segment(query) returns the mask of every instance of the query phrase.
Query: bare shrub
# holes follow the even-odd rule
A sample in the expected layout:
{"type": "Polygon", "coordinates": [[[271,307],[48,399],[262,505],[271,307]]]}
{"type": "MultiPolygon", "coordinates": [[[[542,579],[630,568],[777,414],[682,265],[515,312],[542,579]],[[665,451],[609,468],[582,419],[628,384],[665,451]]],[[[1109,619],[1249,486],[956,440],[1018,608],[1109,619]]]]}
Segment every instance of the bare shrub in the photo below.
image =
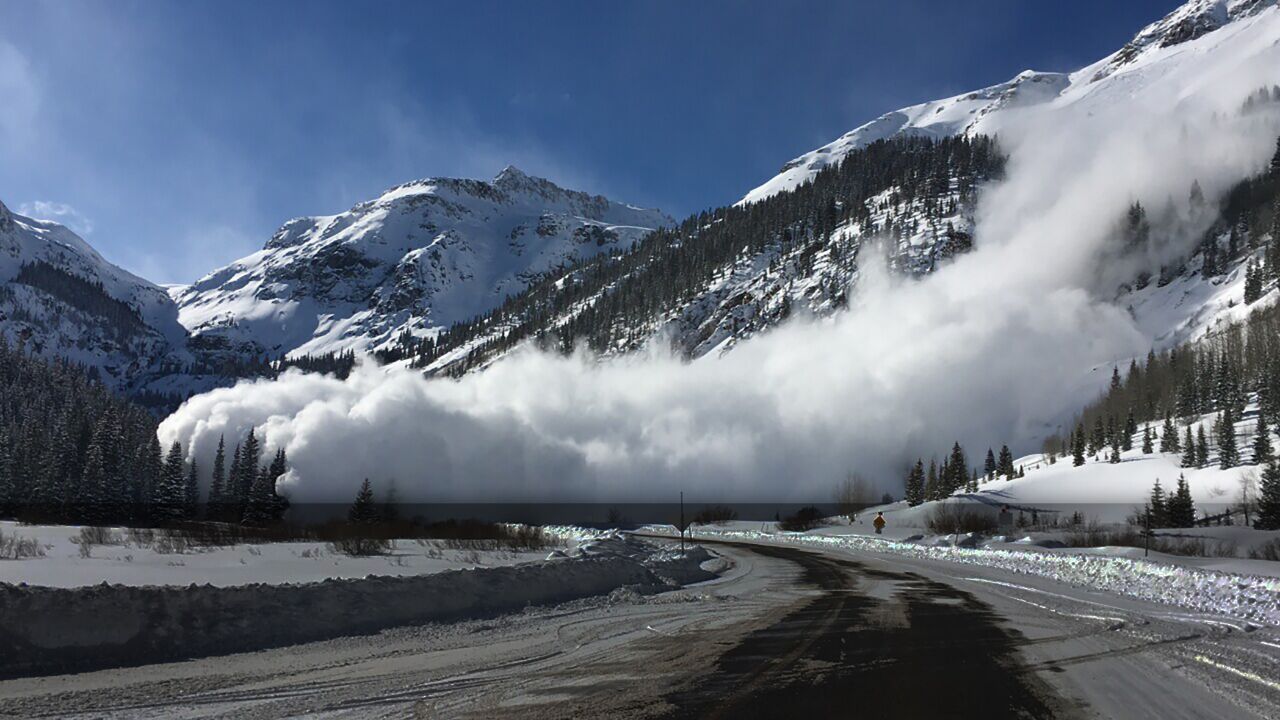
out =
{"type": "Polygon", "coordinates": [[[155,539],[155,531],[150,528],[136,528],[130,527],[125,530],[127,544],[131,545],[138,548],[150,548],[155,539]]]}
{"type": "Polygon", "coordinates": [[[707,506],[701,509],[693,518],[693,524],[703,525],[722,524],[738,519],[738,513],[730,507],[721,505],[707,506]]]}
{"type": "Polygon", "coordinates": [[[43,547],[37,540],[12,534],[7,535],[0,529],[0,559],[7,560],[16,560],[45,557],[45,551],[43,547]]]}
{"type": "Polygon", "coordinates": [[[993,534],[997,529],[997,521],[992,513],[961,507],[955,504],[942,503],[935,507],[926,520],[927,528],[935,534],[957,534],[966,533],[993,534]]]}
{"type": "Polygon", "coordinates": [[[152,550],[158,554],[185,554],[188,550],[190,546],[187,537],[182,533],[167,529],[159,532],[156,537],[152,545],[152,550]]]}
{"type": "Polygon", "coordinates": [[[1266,543],[1250,549],[1248,555],[1250,559],[1276,561],[1280,561],[1280,539],[1275,539],[1266,543]]]}
{"type": "Polygon", "coordinates": [[[390,541],[382,539],[356,536],[352,536],[329,542],[328,547],[331,552],[339,553],[355,557],[383,555],[390,549],[390,541]]]}
{"type": "Polygon", "coordinates": [[[821,510],[814,506],[807,506],[800,509],[794,514],[782,519],[779,525],[780,529],[791,532],[804,532],[819,526],[824,516],[821,510]]]}
{"type": "Polygon", "coordinates": [[[117,545],[123,543],[120,535],[112,531],[110,528],[98,526],[81,527],[78,537],[73,541],[83,545],[117,545]]]}
{"type": "Polygon", "coordinates": [[[1180,537],[1153,535],[1149,541],[1143,531],[1130,526],[1114,529],[1105,529],[1091,521],[1088,525],[1066,536],[1065,543],[1068,547],[1082,548],[1117,547],[1148,548],[1152,551],[1170,555],[1189,557],[1237,557],[1239,548],[1234,540],[1226,539],[1212,540],[1203,537],[1187,536],[1180,537]]]}

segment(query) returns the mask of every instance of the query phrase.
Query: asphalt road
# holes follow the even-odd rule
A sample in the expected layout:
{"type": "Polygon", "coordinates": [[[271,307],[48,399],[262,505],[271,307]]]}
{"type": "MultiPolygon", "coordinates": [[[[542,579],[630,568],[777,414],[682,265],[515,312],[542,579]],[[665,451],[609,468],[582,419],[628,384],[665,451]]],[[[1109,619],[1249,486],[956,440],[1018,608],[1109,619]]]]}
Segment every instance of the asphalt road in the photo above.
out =
{"type": "Polygon", "coordinates": [[[833,717],[861,711],[894,718],[1050,718],[1071,716],[1068,706],[1027,668],[1015,651],[1022,638],[1000,626],[992,610],[964,591],[909,573],[873,570],[860,563],[789,548],[756,546],[752,552],[796,563],[804,569],[802,580],[822,593],[775,623],[751,634],[719,658],[712,673],[689,688],[670,693],[665,699],[673,706],[664,717],[744,718],[833,717]],[[875,596],[871,588],[893,586],[895,597],[875,596]]]}
{"type": "Polygon", "coordinates": [[[748,544],[714,545],[734,566],[716,581],[653,596],[625,593],[489,619],[409,628],[266,651],[106,671],[0,682],[0,717],[135,718],[596,718],[790,718],[865,716],[879,718],[1187,718],[1275,717],[1280,687],[1268,685],[1280,660],[1259,652],[1280,640],[1268,630],[1233,629],[1213,619],[1110,603],[1064,587],[1037,588],[1026,578],[975,568],[748,544]]]}

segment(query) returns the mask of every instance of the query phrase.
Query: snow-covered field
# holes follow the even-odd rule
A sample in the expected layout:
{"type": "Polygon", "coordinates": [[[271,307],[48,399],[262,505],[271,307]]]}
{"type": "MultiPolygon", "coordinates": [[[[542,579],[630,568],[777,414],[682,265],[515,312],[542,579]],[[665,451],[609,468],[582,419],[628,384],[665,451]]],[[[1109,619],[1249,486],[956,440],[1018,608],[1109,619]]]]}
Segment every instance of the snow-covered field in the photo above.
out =
{"type": "MultiPolygon", "coordinates": [[[[0,521],[0,534],[37,540],[45,556],[15,560],[0,560],[0,583],[69,588],[108,583],[134,586],[207,584],[222,587],[259,583],[272,584],[315,582],[330,579],[356,579],[371,576],[409,576],[472,568],[504,566],[544,559],[550,550],[486,550],[452,547],[440,540],[398,540],[385,556],[352,557],[332,549],[325,542],[252,543],[223,547],[169,547],[163,542],[144,544],[130,541],[126,530],[112,528],[116,543],[91,546],[87,558],[81,554],[80,527],[28,525],[0,521]]],[[[566,534],[563,539],[567,547],[575,541],[566,534]]]]}

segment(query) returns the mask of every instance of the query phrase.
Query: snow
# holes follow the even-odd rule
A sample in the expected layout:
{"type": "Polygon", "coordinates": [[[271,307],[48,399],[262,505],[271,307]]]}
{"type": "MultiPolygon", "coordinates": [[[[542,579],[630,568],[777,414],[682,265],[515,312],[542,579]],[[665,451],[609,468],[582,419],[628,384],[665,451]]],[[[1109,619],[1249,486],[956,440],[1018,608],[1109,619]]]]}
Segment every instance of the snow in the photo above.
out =
{"type": "Polygon", "coordinates": [[[327,579],[319,582],[219,585],[205,577],[184,587],[113,584],[60,588],[0,584],[0,631],[5,651],[0,654],[0,674],[50,673],[137,663],[141,657],[154,661],[280,646],[377,631],[393,627],[472,618],[519,611],[531,605],[558,603],[615,592],[652,593],[715,578],[713,570],[704,569],[711,557],[702,547],[680,554],[616,532],[600,535],[565,557],[491,567],[477,567],[398,576],[389,571],[357,579],[327,579]]]}
{"type": "MultiPolygon", "coordinates": [[[[178,310],[165,289],[142,279],[107,261],[79,236],[59,223],[16,215],[0,204],[0,286],[9,291],[0,297],[0,335],[12,346],[22,337],[29,338],[27,346],[45,358],[64,358],[98,369],[103,382],[117,389],[133,390],[155,379],[158,368],[165,364],[188,364],[194,359],[186,347],[187,330],[178,322],[178,310]],[[42,262],[91,283],[100,283],[105,293],[135,310],[143,323],[121,336],[112,328],[104,328],[99,317],[70,305],[44,291],[14,282],[23,265],[42,262]]],[[[204,390],[209,386],[194,377],[179,384],[182,390],[204,390]]]]}
{"type": "MultiPolygon", "coordinates": [[[[821,549],[881,554],[996,568],[1021,575],[1037,576],[1065,584],[1226,617],[1253,624],[1280,626],[1280,577],[1202,569],[1183,564],[1109,554],[1086,553],[1061,550],[1021,548],[1008,544],[984,547],[965,547],[946,541],[941,543],[909,541],[839,530],[804,533],[783,532],[752,522],[748,528],[736,523],[723,526],[697,527],[694,537],[804,545],[821,549]]],[[[670,535],[676,534],[670,526],[647,526],[641,532],[670,535]]]]}
{"type": "Polygon", "coordinates": [[[223,337],[236,347],[273,354],[316,354],[347,350],[368,351],[390,346],[405,332],[424,338],[457,321],[470,319],[499,305],[506,296],[520,293],[535,276],[600,252],[626,248],[652,230],[675,222],[665,214],[562,188],[508,166],[490,182],[436,178],[405,183],[338,215],[293,219],[281,227],[262,250],[172,292],[183,324],[195,335],[223,337]]]}
{"type": "MultiPolygon", "coordinates": [[[[156,585],[184,586],[195,583],[226,587],[258,583],[271,584],[315,582],[332,579],[357,579],[372,575],[397,577],[432,574],[450,570],[505,566],[545,559],[548,550],[478,550],[449,547],[441,541],[398,540],[386,556],[351,557],[331,549],[323,542],[252,543],[225,547],[202,547],[167,553],[129,542],[124,529],[113,529],[119,544],[93,546],[88,558],[80,557],[79,526],[20,525],[9,521],[0,521],[0,533],[38,540],[45,551],[45,557],[0,561],[0,583],[69,588],[109,583],[133,586],[156,585]]],[[[568,547],[575,547],[572,534],[562,536],[568,547]]]]}
{"type": "Polygon", "coordinates": [[[1001,110],[1020,108],[1044,102],[1057,96],[1067,85],[1067,76],[1059,73],[1045,73],[1026,70],[1008,81],[968,93],[915,105],[888,113],[847,133],[831,143],[788,162],[778,175],[749,192],[738,204],[749,204],[798,187],[811,180],[824,169],[837,163],[849,153],[878,141],[903,135],[937,138],[965,134],[979,134],[990,132],[1001,110]]]}
{"type": "Polygon", "coordinates": [[[1071,74],[1024,71],[1008,81],[965,94],[918,104],[888,113],[854,129],[834,141],[787,163],[777,175],[747,193],[738,204],[757,202],[778,193],[790,191],[813,179],[821,170],[839,162],[846,154],[875,142],[899,135],[938,137],[959,135],[998,134],[1018,113],[1032,107],[1054,108],[1076,103],[1106,103],[1110,97],[1130,94],[1136,85],[1175,71],[1179,64],[1192,61],[1219,45],[1246,42],[1267,43],[1275,40],[1264,33],[1250,33],[1251,25],[1274,21],[1277,10],[1264,0],[1191,0],[1162,19],[1144,28],[1123,49],[1071,74]],[[1191,25],[1199,28],[1193,32],[1186,31],[1191,25]]]}

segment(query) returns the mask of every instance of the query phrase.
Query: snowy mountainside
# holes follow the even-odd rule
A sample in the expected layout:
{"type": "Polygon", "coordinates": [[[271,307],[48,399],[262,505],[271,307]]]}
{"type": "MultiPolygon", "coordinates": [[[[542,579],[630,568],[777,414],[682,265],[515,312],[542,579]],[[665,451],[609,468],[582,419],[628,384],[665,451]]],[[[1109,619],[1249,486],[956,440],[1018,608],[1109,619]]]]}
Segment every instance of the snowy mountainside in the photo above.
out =
{"type": "Polygon", "coordinates": [[[894,136],[914,136],[935,138],[959,135],[991,134],[985,126],[993,122],[1001,110],[1039,104],[1055,97],[1070,84],[1068,76],[1060,73],[1044,73],[1027,70],[1009,81],[953,97],[927,102],[890,112],[852,130],[831,143],[803,155],[785,164],[777,175],[751,191],[741,200],[740,204],[757,202],[778,193],[792,190],[815,177],[821,170],[839,162],[852,151],[894,136]]]}
{"type": "Polygon", "coordinates": [[[859,275],[861,262],[882,254],[898,272],[910,275],[926,274],[950,257],[971,247],[974,200],[979,186],[1003,172],[1004,157],[987,138],[899,138],[851,153],[849,161],[823,174],[817,182],[762,203],[721,208],[686,219],[674,229],[657,231],[626,253],[608,252],[543,280],[486,316],[453,326],[436,341],[406,350],[419,368],[456,373],[480,366],[528,339],[568,349],[581,340],[605,356],[639,349],[655,339],[692,358],[719,354],[742,339],[773,326],[793,312],[826,315],[845,305],[847,288],[859,275]]]}
{"type": "Polygon", "coordinates": [[[968,93],[914,105],[885,114],[846,133],[837,140],[785,163],[777,175],[747,193],[739,203],[752,203],[811,181],[821,170],[841,161],[848,153],[876,141],[900,135],[932,137],[982,134],[996,136],[1018,110],[1043,105],[1060,107],[1087,99],[1091,102],[1106,102],[1107,97],[1131,94],[1134,83],[1144,83],[1143,68],[1156,63],[1177,63],[1178,46],[1198,39],[1229,24],[1255,16],[1276,5],[1275,0],[1191,0],[1158,21],[1147,26],[1118,51],[1089,66],[1068,74],[1026,70],[1008,81],[968,93]]]}
{"type": "MultiPolygon", "coordinates": [[[[908,274],[926,274],[949,256],[978,242],[968,193],[985,179],[944,167],[902,176],[888,184],[870,164],[860,179],[823,180],[824,174],[842,175],[844,164],[889,151],[909,155],[945,140],[998,138],[1020,111],[1082,111],[1092,114],[1123,103],[1146,86],[1167,87],[1178,78],[1194,78],[1201,65],[1225,57],[1251,62],[1264,61],[1280,27],[1280,12],[1272,2],[1194,0],[1138,33],[1128,47],[1071,74],[1024,72],[1008,83],[891,113],[794,162],[730,210],[709,212],[649,253],[649,261],[629,256],[615,260],[626,270],[608,269],[595,260],[568,269],[551,287],[534,287],[519,300],[441,336],[433,347],[416,353],[416,364],[434,371],[458,372],[485,364],[522,341],[535,338],[566,349],[582,339],[604,354],[632,351],[660,337],[688,357],[712,355],[798,311],[825,315],[843,306],[845,290],[858,279],[857,253],[864,246],[886,244],[891,266],[908,274]],[[719,224],[736,219],[737,250],[704,275],[686,269],[708,261],[707,239],[719,224]],[[828,193],[837,223],[812,222],[828,208],[813,204],[812,187],[823,182],[838,186],[828,193]],[[681,291],[655,297],[641,284],[678,284],[681,291]],[[859,192],[855,201],[841,193],[870,186],[882,197],[859,192]],[[758,230],[744,223],[764,224],[773,238],[760,242],[758,230]],[[636,267],[646,262],[662,265],[662,272],[636,267]]],[[[1144,281],[1114,298],[1119,306],[1131,308],[1141,329],[1162,346],[1201,334],[1223,317],[1239,315],[1239,286],[1225,293],[1230,278],[1242,279],[1243,265],[1228,262],[1228,275],[1195,273],[1194,254],[1177,267],[1162,269],[1160,283],[1144,281]]]]}
{"type": "Polygon", "coordinates": [[[508,166],[491,181],[430,179],[402,184],[339,215],[297,218],[283,225],[261,250],[172,293],[180,308],[180,320],[196,337],[251,352],[315,354],[346,350],[377,350],[406,334],[428,337],[433,330],[484,312],[524,289],[533,277],[612,248],[626,248],[655,228],[672,224],[672,219],[659,211],[624,205],[603,197],[566,189],[508,166]]]}
{"type": "Polygon", "coordinates": [[[121,390],[136,390],[159,375],[165,366],[184,366],[193,360],[185,347],[187,333],[178,321],[178,310],[165,290],[110,263],[80,237],[59,223],[16,215],[0,203],[0,335],[11,345],[19,343],[46,358],[64,358],[97,369],[104,383],[121,390]]]}

